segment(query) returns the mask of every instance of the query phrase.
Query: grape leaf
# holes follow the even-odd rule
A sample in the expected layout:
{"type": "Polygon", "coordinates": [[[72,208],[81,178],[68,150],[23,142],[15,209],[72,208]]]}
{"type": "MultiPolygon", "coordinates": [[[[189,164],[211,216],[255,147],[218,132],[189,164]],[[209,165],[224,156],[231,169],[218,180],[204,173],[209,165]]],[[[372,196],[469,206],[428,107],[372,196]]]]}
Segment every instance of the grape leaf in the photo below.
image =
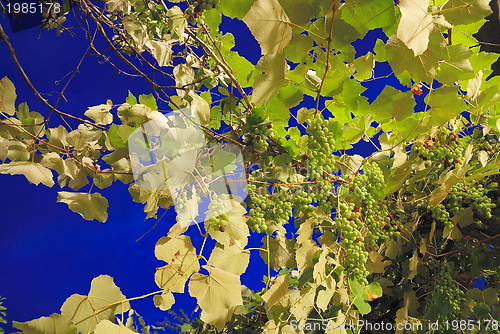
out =
{"type": "Polygon", "coordinates": [[[371,306],[367,303],[370,299],[366,291],[366,287],[362,284],[355,278],[349,277],[348,281],[350,290],[354,296],[353,304],[357,307],[361,314],[367,314],[371,312],[371,306]]]}
{"type": "Polygon", "coordinates": [[[128,146],[127,145],[127,141],[129,137],[135,130],[135,128],[133,128],[127,125],[123,124],[120,125],[112,124],[107,134],[111,144],[112,145],[116,148],[120,148],[128,146]]]}
{"type": "Polygon", "coordinates": [[[234,274],[239,275],[244,273],[249,263],[250,257],[250,253],[248,250],[244,250],[238,243],[236,243],[227,247],[217,244],[213,250],[210,256],[208,263],[213,266],[234,274]]]}
{"type": "Polygon", "coordinates": [[[66,317],[62,315],[54,313],[49,317],[43,317],[22,323],[17,322],[13,320],[13,327],[22,331],[27,334],[77,334],[78,331],[74,324],[66,317]]]}
{"type": "Polygon", "coordinates": [[[439,82],[452,85],[456,82],[474,78],[474,71],[469,60],[473,53],[473,51],[463,45],[450,45],[446,49],[448,56],[441,61],[439,67],[436,78],[439,82]]]}
{"type": "Polygon", "coordinates": [[[236,306],[229,307],[231,308],[217,310],[214,314],[210,314],[204,310],[203,309],[200,315],[200,320],[213,325],[216,327],[219,332],[223,332],[222,331],[225,325],[231,318],[236,308],[236,306]]]}
{"type": "Polygon", "coordinates": [[[316,304],[320,309],[324,311],[328,309],[328,306],[335,292],[336,283],[335,279],[331,276],[328,276],[324,282],[323,285],[326,289],[324,290],[320,290],[317,297],[316,304]]]}
{"type": "Polygon", "coordinates": [[[61,191],[62,192],[58,192],[57,202],[65,203],[68,204],[69,209],[74,212],[78,213],[86,220],[93,220],[95,219],[104,222],[106,221],[108,216],[107,209],[109,205],[107,199],[98,193],[77,193],[61,191]]]}
{"type": "Polygon", "coordinates": [[[155,295],[154,298],[154,302],[155,306],[159,308],[160,310],[165,311],[169,310],[175,302],[174,295],[170,292],[159,295],[155,295]]]}
{"type": "Polygon", "coordinates": [[[197,272],[200,268],[197,253],[191,242],[190,236],[181,235],[174,237],[162,237],[157,243],[155,247],[155,256],[160,260],[167,262],[167,265],[157,269],[155,276],[156,284],[161,288],[169,292],[184,292],[184,287],[187,280],[191,274],[197,272]]]}
{"type": "Polygon", "coordinates": [[[28,180],[28,181],[37,185],[41,183],[51,188],[54,184],[52,172],[50,170],[39,163],[35,163],[30,161],[16,161],[6,164],[0,164],[0,174],[6,174],[17,175],[21,174],[25,176],[28,180]]]}
{"type": "Polygon", "coordinates": [[[222,1],[217,5],[217,9],[221,10],[224,15],[233,18],[237,18],[242,20],[248,12],[255,0],[234,0],[232,1],[222,1]]]}
{"type": "Polygon", "coordinates": [[[373,69],[375,65],[375,62],[373,53],[369,52],[364,56],[362,56],[358,58],[354,61],[354,66],[356,70],[356,72],[354,76],[357,80],[362,81],[371,78],[372,76],[373,69]]]}
{"type": "Polygon", "coordinates": [[[15,140],[10,140],[8,143],[8,150],[7,157],[12,161],[28,161],[30,157],[30,153],[28,152],[28,148],[26,144],[23,142],[15,140]]]}
{"type": "Polygon", "coordinates": [[[126,99],[126,104],[133,105],[138,104],[136,97],[129,91],[127,92],[129,93],[126,99]]]}
{"type": "Polygon", "coordinates": [[[140,95],[139,96],[139,103],[144,105],[153,110],[157,110],[158,109],[157,105],[156,100],[153,95],[154,94],[142,94],[140,95]]]}
{"type": "Polygon", "coordinates": [[[168,42],[164,41],[156,41],[150,40],[145,44],[151,51],[154,57],[157,61],[159,66],[168,66],[171,61],[171,57],[173,53],[172,49],[172,45],[168,42]]]}
{"type": "Polygon", "coordinates": [[[400,0],[399,7],[402,15],[397,32],[397,37],[410,49],[414,51],[414,55],[417,56],[422,55],[427,49],[429,41],[429,35],[433,28],[433,22],[432,17],[428,12],[430,0],[400,0]]]}
{"type": "Polygon", "coordinates": [[[283,275],[277,276],[272,285],[262,296],[268,307],[270,307],[277,303],[281,297],[285,295],[288,289],[290,274],[283,275]]]}
{"type": "Polygon", "coordinates": [[[383,31],[387,34],[390,35],[394,29],[389,27],[395,26],[397,22],[396,20],[394,0],[350,0],[345,2],[345,6],[342,9],[342,19],[354,27],[360,34],[365,35],[370,30],[382,27],[388,27],[383,31]]]}
{"type": "Polygon", "coordinates": [[[128,14],[130,10],[130,5],[129,1],[125,0],[105,0],[105,2],[107,6],[107,10],[111,12],[117,11],[122,12],[125,14],[128,14]]]}
{"type": "Polygon", "coordinates": [[[439,58],[432,49],[426,50],[423,54],[416,56],[414,54],[401,40],[394,35],[392,35],[389,39],[386,45],[386,49],[387,59],[393,70],[395,75],[398,76],[405,71],[407,71],[415,81],[422,81],[431,82],[436,74],[439,58]]]}
{"type": "Polygon", "coordinates": [[[271,255],[270,258],[270,263],[268,263],[268,252],[260,251],[261,258],[275,270],[277,271],[283,268],[292,268],[296,267],[296,263],[294,255],[295,254],[294,249],[295,239],[288,239],[282,234],[278,233],[275,237],[268,236],[264,236],[262,240],[263,244],[262,248],[268,249],[271,255]],[[269,237],[269,247],[267,241],[267,240],[269,237]]]}
{"type": "Polygon", "coordinates": [[[65,301],[61,308],[61,314],[69,318],[75,325],[80,333],[92,332],[95,328],[97,323],[105,319],[114,321],[115,314],[120,314],[129,310],[130,305],[126,298],[115,284],[112,277],[105,275],[100,275],[92,280],[89,294],[86,296],[74,294],[65,301]]]}
{"type": "Polygon", "coordinates": [[[98,323],[95,329],[94,334],[135,334],[137,333],[133,331],[122,324],[117,325],[106,319],[104,319],[98,323]]]}
{"type": "Polygon", "coordinates": [[[5,76],[0,82],[0,111],[3,111],[12,117],[15,113],[15,101],[17,96],[15,90],[13,83],[5,76]]]}
{"type": "Polygon", "coordinates": [[[86,116],[92,119],[98,124],[106,125],[112,123],[113,119],[113,115],[110,112],[112,105],[108,104],[102,104],[100,105],[88,108],[88,110],[83,114],[86,116]]]}
{"type": "Polygon", "coordinates": [[[442,9],[444,13],[446,20],[453,25],[462,25],[476,22],[488,16],[493,12],[489,5],[490,0],[451,0],[446,2],[442,9]]]}
{"type": "Polygon", "coordinates": [[[220,310],[243,304],[241,293],[241,287],[240,278],[238,275],[227,272],[221,269],[205,265],[202,267],[209,272],[209,275],[205,275],[198,273],[193,274],[189,283],[189,291],[190,295],[196,298],[201,309],[210,314],[214,314],[220,310]]]}
{"type": "MultiPolygon", "coordinates": [[[[175,78],[176,86],[180,88],[183,87],[188,87],[194,80],[195,75],[193,69],[189,67],[184,64],[180,64],[174,67],[173,73],[175,78]]],[[[182,89],[177,89],[177,95],[182,98],[186,96],[186,91],[182,89]]]]}
{"type": "Polygon", "coordinates": [[[6,161],[8,155],[9,141],[6,139],[0,136],[0,160],[6,161]]]}
{"type": "Polygon", "coordinates": [[[250,9],[243,19],[243,20],[249,28],[252,34],[258,42],[264,55],[281,53],[286,46],[290,41],[292,37],[292,28],[287,24],[290,22],[288,17],[278,1],[276,0],[257,0],[250,9]]]}
{"type": "Polygon", "coordinates": [[[243,88],[251,85],[251,80],[249,80],[253,71],[255,70],[255,66],[251,63],[245,58],[241,56],[236,52],[230,52],[225,58],[225,59],[232,69],[236,78],[243,88]]]}
{"type": "Polygon", "coordinates": [[[379,96],[371,105],[374,120],[380,123],[385,123],[393,118],[398,121],[402,121],[413,114],[413,108],[415,107],[416,103],[411,92],[402,92],[387,85],[379,96]]]}
{"type": "Polygon", "coordinates": [[[195,115],[197,115],[204,125],[208,125],[210,122],[210,107],[209,103],[193,91],[189,91],[189,95],[192,99],[191,104],[191,109],[195,115]]]}
{"type": "Polygon", "coordinates": [[[256,65],[256,69],[265,74],[259,73],[254,78],[254,88],[252,96],[252,102],[256,104],[263,105],[267,104],[271,99],[277,95],[286,84],[287,66],[284,53],[279,54],[268,54],[263,56],[256,65]]]}
{"type": "Polygon", "coordinates": [[[436,126],[440,126],[460,113],[468,107],[463,100],[462,100],[457,92],[457,87],[450,86],[448,87],[442,87],[435,90],[428,95],[427,103],[431,108],[430,112],[431,118],[429,125],[436,126]]]}

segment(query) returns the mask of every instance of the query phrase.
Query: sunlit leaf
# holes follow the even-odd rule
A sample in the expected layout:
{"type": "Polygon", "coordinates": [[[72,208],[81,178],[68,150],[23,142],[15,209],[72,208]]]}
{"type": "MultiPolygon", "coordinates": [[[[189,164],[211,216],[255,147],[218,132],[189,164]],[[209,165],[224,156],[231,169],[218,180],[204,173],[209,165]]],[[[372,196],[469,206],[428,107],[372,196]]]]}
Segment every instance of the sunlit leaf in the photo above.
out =
{"type": "Polygon", "coordinates": [[[36,185],[41,183],[51,188],[54,184],[52,172],[50,170],[39,163],[35,163],[30,161],[16,161],[6,164],[5,163],[0,165],[0,173],[3,174],[19,175],[21,174],[25,176],[30,182],[36,185]]]}
{"type": "Polygon", "coordinates": [[[454,25],[466,24],[473,23],[482,19],[493,13],[489,5],[490,0],[450,0],[445,3],[442,9],[444,12],[445,17],[447,21],[454,25]]]}
{"type": "Polygon", "coordinates": [[[106,319],[104,319],[98,323],[95,329],[94,334],[134,334],[137,333],[133,331],[122,324],[115,324],[110,321],[106,319]]]}
{"type": "Polygon", "coordinates": [[[154,302],[155,306],[159,308],[160,310],[165,311],[169,310],[175,302],[174,295],[170,292],[168,292],[163,294],[154,296],[154,302]]]}
{"type": "Polygon", "coordinates": [[[250,251],[242,249],[242,247],[237,244],[234,244],[227,247],[216,246],[213,250],[210,256],[208,263],[213,266],[234,274],[239,275],[243,274],[245,272],[250,260],[250,251]]]}
{"type": "Polygon", "coordinates": [[[22,323],[17,322],[13,320],[13,327],[21,330],[26,334],[77,334],[78,331],[74,324],[66,317],[62,315],[54,313],[49,317],[43,317],[22,323]]]}
{"type": "Polygon", "coordinates": [[[69,318],[75,325],[80,333],[92,332],[95,328],[97,323],[106,319],[114,322],[115,314],[120,314],[129,310],[130,305],[120,290],[115,284],[112,277],[105,275],[100,275],[92,280],[89,294],[86,296],[74,294],[65,301],[61,308],[61,314],[69,318]]]}
{"type": "Polygon", "coordinates": [[[428,12],[430,0],[400,0],[399,7],[402,15],[397,32],[397,37],[410,49],[414,51],[415,56],[422,55],[427,49],[429,41],[429,35],[433,28],[433,22],[432,17],[428,12]]]}
{"type": "Polygon", "coordinates": [[[264,55],[281,53],[286,46],[290,41],[292,37],[292,28],[288,25],[289,19],[288,17],[277,0],[257,0],[250,9],[243,19],[258,42],[264,55]]]}
{"type": "Polygon", "coordinates": [[[15,90],[13,83],[6,77],[5,77],[0,80],[0,111],[3,111],[12,117],[15,113],[15,101],[17,96],[15,90]]]}
{"type": "Polygon", "coordinates": [[[345,2],[345,5],[342,9],[342,19],[343,19],[354,27],[364,36],[369,30],[381,27],[387,27],[386,33],[391,34],[394,29],[390,27],[397,24],[396,20],[394,0],[351,0],[345,2]]]}
{"type": "Polygon", "coordinates": [[[206,265],[202,267],[209,272],[209,275],[205,275],[198,273],[192,275],[189,284],[189,291],[190,295],[196,298],[200,307],[205,311],[211,314],[213,314],[222,309],[227,309],[233,306],[240,305],[243,303],[241,295],[241,285],[239,276],[225,271],[218,268],[210,267],[206,265]]]}
{"type": "Polygon", "coordinates": [[[198,271],[200,267],[196,250],[193,246],[189,237],[185,235],[181,235],[176,237],[162,237],[157,243],[155,249],[155,256],[160,260],[167,262],[167,265],[157,269],[155,276],[156,284],[161,288],[169,292],[184,292],[184,286],[190,275],[198,271]]]}
{"type": "Polygon", "coordinates": [[[252,102],[256,104],[267,104],[273,97],[277,95],[286,84],[287,66],[284,53],[276,55],[274,54],[268,54],[263,56],[256,65],[256,69],[261,72],[254,77],[254,88],[252,96],[252,102]]]}
{"type": "Polygon", "coordinates": [[[109,205],[107,199],[103,197],[98,193],[77,193],[61,191],[62,192],[58,192],[57,202],[66,203],[70,209],[74,212],[78,213],[86,220],[93,220],[95,219],[104,222],[106,221],[108,216],[107,209],[109,205]]]}
{"type": "Polygon", "coordinates": [[[84,115],[92,119],[98,124],[106,125],[112,123],[113,119],[113,115],[110,112],[112,106],[107,104],[102,104],[100,105],[88,108],[84,115]]]}

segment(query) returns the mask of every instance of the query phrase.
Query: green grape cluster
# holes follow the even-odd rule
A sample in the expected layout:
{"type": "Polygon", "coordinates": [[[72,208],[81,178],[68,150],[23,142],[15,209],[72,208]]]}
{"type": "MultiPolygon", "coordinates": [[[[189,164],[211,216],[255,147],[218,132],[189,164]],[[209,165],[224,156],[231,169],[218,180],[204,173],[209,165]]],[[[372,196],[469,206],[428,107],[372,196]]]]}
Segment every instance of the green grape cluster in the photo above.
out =
{"type": "Polygon", "coordinates": [[[365,249],[364,244],[364,238],[361,231],[364,225],[363,221],[361,219],[361,212],[354,212],[355,207],[355,203],[348,203],[340,202],[337,209],[337,213],[335,221],[335,226],[340,233],[342,238],[342,246],[346,252],[346,258],[344,263],[347,270],[353,274],[359,281],[368,284],[367,279],[366,278],[369,274],[364,265],[368,259],[368,253],[365,249]]]}
{"type": "Polygon", "coordinates": [[[185,208],[186,208],[188,204],[188,200],[187,191],[185,190],[183,190],[180,196],[176,199],[177,201],[175,205],[176,206],[176,210],[179,212],[185,208]]]}
{"type": "Polygon", "coordinates": [[[351,188],[355,196],[359,197],[362,203],[361,207],[365,224],[370,232],[367,238],[367,245],[370,247],[376,247],[381,242],[389,241],[398,237],[400,233],[397,229],[396,225],[392,224],[387,205],[382,200],[384,196],[384,189],[385,185],[383,173],[375,162],[371,163],[368,161],[364,163],[364,174],[358,175],[353,179],[351,188]]]}
{"type": "Polygon", "coordinates": [[[458,141],[458,137],[456,134],[445,128],[441,128],[434,137],[428,137],[425,142],[418,142],[413,145],[412,150],[418,157],[424,160],[429,160],[435,162],[441,162],[445,161],[450,164],[461,164],[464,160],[463,156],[464,154],[465,146],[458,141]]]}
{"type": "Polygon", "coordinates": [[[345,250],[347,255],[345,265],[360,281],[365,282],[368,274],[364,265],[368,258],[368,251],[372,251],[383,242],[397,238],[400,234],[396,225],[391,223],[391,219],[389,214],[389,210],[385,202],[381,201],[384,197],[384,189],[385,185],[383,173],[375,162],[366,161],[364,165],[364,174],[359,174],[354,176],[349,186],[343,185],[339,193],[348,204],[341,201],[337,209],[337,216],[335,220],[335,226],[340,233],[342,238],[342,245],[345,250]]]}
{"type": "Polygon", "coordinates": [[[437,222],[443,223],[446,227],[451,228],[455,227],[454,226],[449,213],[443,204],[439,204],[435,206],[428,206],[427,209],[431,214],[432,218],[437,222]]]}
{"type": "Polygon", "coordinates": [[[465,302],[464,293],[458,286],[455,280],[451,275],[451,269],[447,261],[434,261],[434,263],[431,263],[435,271],[435,291],[443,295],[451,306],[452,310],[449,314],[445,316],[443,320],[447,318],[451,318],[452,319],[460,316],[461,303],[465,302]]]}
{"type": "Polygon", "coordinates": [[[245,143],[252,146],[259,153],[267,151],[269,145],[268,141],[270,136],[274,134],[273,128],[271,122],[266,124],[260,124],[254,127],[250,132],[246,134],[245,143]]]}
{"type": "Polygon", "coordinates": [[[203,18],[202,14],[204,10],[210,10],[216,7],[220,0],[194,0],[189,7],[187,11],[188,19],[189,22],[197,21],[201,18],[202,19],[203,18]]]}
{"type": "Polygon", "coordinates": [[[465,207],[472,207],[478,214],[487,218],[492,218],[491,209],[496,206],[485,193],[485,190],[482,184],[473,184],[467,185],[463,183],[457,183],[452,187],[445,203],[451,214],[456,215],[463,213],[465,207]]]}
{"type": "Polygon", "coordinates": [[[223,194],[219,196],[213,193],[211,201],[208,207],[209,211],[214,214],[212,214],[212,218],[208,219],[211,225],[214,229],[219,229],[219,231],[224,232],[226,227],[228,223],[229,218],[225,212],[227,207],[223,201],[227,200],[227,195],[223,194]]]}
{"type": "MultiPolygon", "coordinates": [[[[251,181],[248,187],[248,199],[247,203],[250,208],[248,215],[249,216],[248,223],[251,229],[256,232],[259,233],[267,231],[266,219],[278,222],[284,221],[288,221],[292,214],[292,203],[290,200],[290,195],[284,192],[271,194],[268,191],[265,187],[261,187],[257,188],[251,181]]],[[[251,180],[255,180],[256,171],[249,179],[251,180]]]]}
{"type": "Polygon", "coordinates": [[[496,288],[496,289],[500,288],[500,273],[499,271],[489,270],[484,270],[483,276],[485,279],[485,284],[487,287],[496,288]]]}
{"type": "Polygon", "coordinates": [[[328,127],[329,121],[318,117],[317,117],[312,120],[307,129],[307,132],[309,136],[308,153],[304,154],[303,159],[305,163],[306,160],[309,167],[310,177],[312,179],[319,179],[323,178],[323,171],[331,174],[334,170],[335,162],[331,153],[335,151],[335,143],[334,134],[328,127]]]}

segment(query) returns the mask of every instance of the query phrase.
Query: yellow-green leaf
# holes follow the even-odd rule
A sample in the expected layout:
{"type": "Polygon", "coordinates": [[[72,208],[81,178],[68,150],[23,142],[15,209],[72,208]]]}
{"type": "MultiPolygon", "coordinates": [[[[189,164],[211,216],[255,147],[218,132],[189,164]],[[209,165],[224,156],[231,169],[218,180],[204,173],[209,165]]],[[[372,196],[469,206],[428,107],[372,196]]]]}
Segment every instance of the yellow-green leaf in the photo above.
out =
{"type": "Polygon", "coordinates": [[[30,182],[36,185],[41,183],[51,188],[54,184],[52,172],[50,170],[39,163],[35,163],[30,161],[16,161],[6,164],[0,164],[0,174],[6,174],[17,175],[21,174],[25,176],[30,182]]]}
{"type": "Polygon", "coordinates": [[[95,328],[97,323],[105,319],[114,321],[115,314],[120,314],[129,310],[130,305],[126,298],[115,284],[112,277],[105,275],[100,275],[92,280],[89,294],[86,296],[74,294],[65,301],[61,308],[61,314],[71,319],[80,333],[85,333],[92,332],[95,328]]]}
{"type": "Polygon", "coordinates": [[[43,317],[22,323],[17,322],[13,321],[13,327],[21,330],[27,334],[77,334],[78,330],[77,329],[70,319],[62,315],[54,313],[49,317],[43,317]]]}
{"type": "Polygon", "coordinates": [[[109,104],[102,104],[100,105],[88,108],[88,110],[83,114],[86,116],[92,119],[98,124],[106,125],[112,123],[113,121],[113,115],[110,113],[111,107],[109,104]]]}
{"type": "Polygon", "coordinates": [[[107,209],[109,205],[107,199],[98,193],[77,193],[61,191],[58,194],[57,202],[65,203],[68,204],[69,209],[74,212],[78,213],[86,220],[93,220],[95,219],[104,222],[106,221],[108,216],[107,209]]]}
{"type": "Polygon", "coordinates": [[[241,293],[241,285],[239,276],[225,271],[221,269],[212,267],[206,265],[202,267],[209,272],[209,275],[205,275],[198,273],[192,275],[189,284],[189,291],[190,295],[196,298],[200,307],[205,311],[211,314],[213,314],[222,309],[227,309],[233,306],[240,305],[243,303],[241,293]]]}
{"type": "Polygon", "coordinates": [[[156,307],[163,311],[169,310],[175,302],[175,298],[171,292],[168,292],[161,295],[155,295],[154,298],[154,303],[156,307]]]}
{"type": "Polygon", "coordinates": [[[276,0],[257,0],[243,19],[253,35],[261,46],[262,54],[276,54],[281,53],[286,46],[290,41],[292,37],[292,28],[287,24],[290,22],[288,17],[278,1],[276,0]]]}
{"type": "Polygon", "coordinates": [[[228,247],[224,247],[217,245],[212,252],[209,259],[208,264],[221,269],[235,274],[240,275],[244,273],[249,263],[250,257],[250,253],[248,250],[244,250],[238,243],[233,244],[228,247]]]}
{"type": "Polygon", "coordinates": [[[15,101],[17,96],[15,90],[13,83],[5,76],[0,82],[0,111],[3,111],[12,117],[15,113],[15,101]]]}
{"type": "Polygon", "coordinates": [[[155,276],[156,284],[161,288],[170,292],[184,292],[185,283],[190,275],[198,271],[200,267],[196,250],[193,246],[189,237],[184,235],[173,237],[162,237],[157,243],[155,249],[155,256],[160,260],[167,262],[167,265],[157,269],[155,276]]]}
{"type": "Polygon", "coordinates": [[[402,15],[397,32],[397,37],[410,49],[414,51],[415,56],[419,56],[425,52],[428,46],[429,40],[429,35],[433,28],[433,22],[432,17],[428,12],[430,0],[400,0],[399,7],[402,15]]]}
{"type": "Polygon", "coordinates": [[[135,334],[137,333],[133,331],[122,324],[115,324],[110,321],[106,319],[99,322],[95,329],[94,334],[135,334]]]}

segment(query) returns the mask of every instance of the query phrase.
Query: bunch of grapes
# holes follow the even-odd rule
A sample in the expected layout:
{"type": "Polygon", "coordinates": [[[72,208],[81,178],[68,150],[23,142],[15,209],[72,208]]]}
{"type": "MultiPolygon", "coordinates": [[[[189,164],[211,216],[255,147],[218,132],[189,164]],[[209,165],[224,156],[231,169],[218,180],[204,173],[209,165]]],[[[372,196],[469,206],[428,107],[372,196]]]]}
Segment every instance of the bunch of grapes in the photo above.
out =
{"type": "Polygon", "coordinates": [[[176,199],[175,207],[176,207],[177,212],[179,212],[188,206],[188,198],[187,191],[185,190],[183,190],[180,195],[176,199]]]}
{"type": "Polygon", "coordinates": [[[328,127],[328,120],[322,119],[321,117],[317,117],[312,120],[307,129],[307,132],[309,136],[309,142],[308,146],[309,152],[303,155],[303,160],[307,161],[311,175],[310,174],[311,179],[319,179],[323,178],[323,171],[331,174],[334,169],[334,160],[331,156],[335,149],[335,142],[334,135],[328,127]]]}
{"type": "Polygon", "coordinates": [[[210,10],[216,7],[220,0],[194,0],[187,10],[188,17],[188,21],[190,22],[197,21],[204,14],[202,14],[204,10],[210,10]]]}
{"type": "Polygon", "coordinates": [[[439,132],[433,137],[428,137],[425,142],[418,142],[413,145],[412,150],[418,157],[424,160],[429,160],[435,162],[441,162],[445,161],[451,165],[463,163],[463,157],[465,146],[458,141],[458,137],[456,134],[445,128],[440,128],[439,132]]]}
{"type": "Polygon", "coordinates": [[[223,201],[227,200],[227,195],[223,194],[219,196],[213,193],[211,201],[208,207],[209,210],[212,214],[212,218],[209,219],[210,224],[214,229],[218,229],[219,231],[224,232],[229,219],[226,213],[225,215],[226,209],[226,205],[223,201]]]}
{"type": "Polygon", "coordinates": [[[447,209],[454,215],[458,215],[464,212],[464,207],[472,207],[478,214],[487,218],[492,218],[491,209],[496,206],[486,194],[483,185],[474,183],[469,185],[462,183],[457,183],[452,188],[445,202],[447,209]]]}
{"type": "Polygon", "coordinates": [[[347,257],[345,262],[346,266],[354,275],[358,276],[358,280],[366,283],[367,272],[364,265],[368,257],[368,251],[372,251],[381,243],[398,237],[400,233],[395,224],[392,224],[387,205],[380,200],[384,197],[384,189],[385,185],[383,173],[375,162],[372,163],[368,161],[364,165],[364,174],[356,175],[349,186],[343,185],[340,193],[349,204],[341,202],[337,208],[336,227],[341,234],[342,240],[342,245],[346,251],[347,257]]]}
{"type": "Polygon", "coordinates": [[[352,182],[351,188],[355,196],[359,197],[362,203],[361,209],[364,217],[364,221],[369,231],[367,238],[367,244],[370,248],[378,246],[379,242],[383,242],[392,239],[397,239],[399,232],[396,225],[392,225],[387,205],[380,200],[384,198],[384,189],[385,185],[383,173],[375,162],[371,163],[368,161],[364,163],[364,174],[356,176],[352,182]]]}
{"type": "Polygon", "coordinates": [[[483,274],[483,275],[485,279],[485,284],[487,287],[496,288],[496,289],[500,288],[500,274],[498,271],[490,270],[485,270],[483,274]]]}
{"type": "MultiPolygon", "coordinates": [[[[292,204],[290,200],[290,195],[285,192],[270,194],[267,188],[261,186],[258,189],[251,181],[248,187],[248,199],[247,203],[250,208],[248,224],[253,231],[259,233],[267,231],[266,219],[278,222],[288,221],[292,214],[292,204]]],[[[258,172],[254,172],[250,178],[250,180],[254,180],[258,172]]]]}
{"type": "Polygon", "coordinates": [[[435,279],[435,291],[445,296],[447,301],[451,305],[452,311],[449,315],[446,315],[443,320],[447,318],[455,318],[460,316],[461,305],[465,300],[463,291],[457,286],[457,284],[451,275],[451,269],[447,261],[435,261],[431,263],[436,274],[435,279]]]}
{"type": "Polygon", "coordinates": [[[443,204],[439,204],[435,206],[429,206],[428,205],[427,210],[431,212],[431,215],[433,219],[437,222],[443,223],[446,227],[450,228],[450,229],[454,227],[454,226],[449,213],[443,204]]]}
{"type": "Polygon", "coordinates": [[[268,141],[270,136],[272,136],[274,133],[271,122],[266,124],[260,124],[247,133],[245,137],[245,143],[250,144],[259,153],[267,151],[269,145],[268,141]]]}
{"type": "Polygon", "coordinates": [[[364,264],[368,258],[368,253],[365,249],[364,244],[364,238],[361,231],[364,225],[359,211],[354,211],[355,207],[355,203],[348,203],[340,202],[337,209],[337,213],[335,221],[335,226],[340,233],[342,238],[342,247],[345,249],[346,253],[345,265],[347,270],[357,277],[358,281],[368,285],[366,277],[370,274],[366,269],[364,264]]]}

